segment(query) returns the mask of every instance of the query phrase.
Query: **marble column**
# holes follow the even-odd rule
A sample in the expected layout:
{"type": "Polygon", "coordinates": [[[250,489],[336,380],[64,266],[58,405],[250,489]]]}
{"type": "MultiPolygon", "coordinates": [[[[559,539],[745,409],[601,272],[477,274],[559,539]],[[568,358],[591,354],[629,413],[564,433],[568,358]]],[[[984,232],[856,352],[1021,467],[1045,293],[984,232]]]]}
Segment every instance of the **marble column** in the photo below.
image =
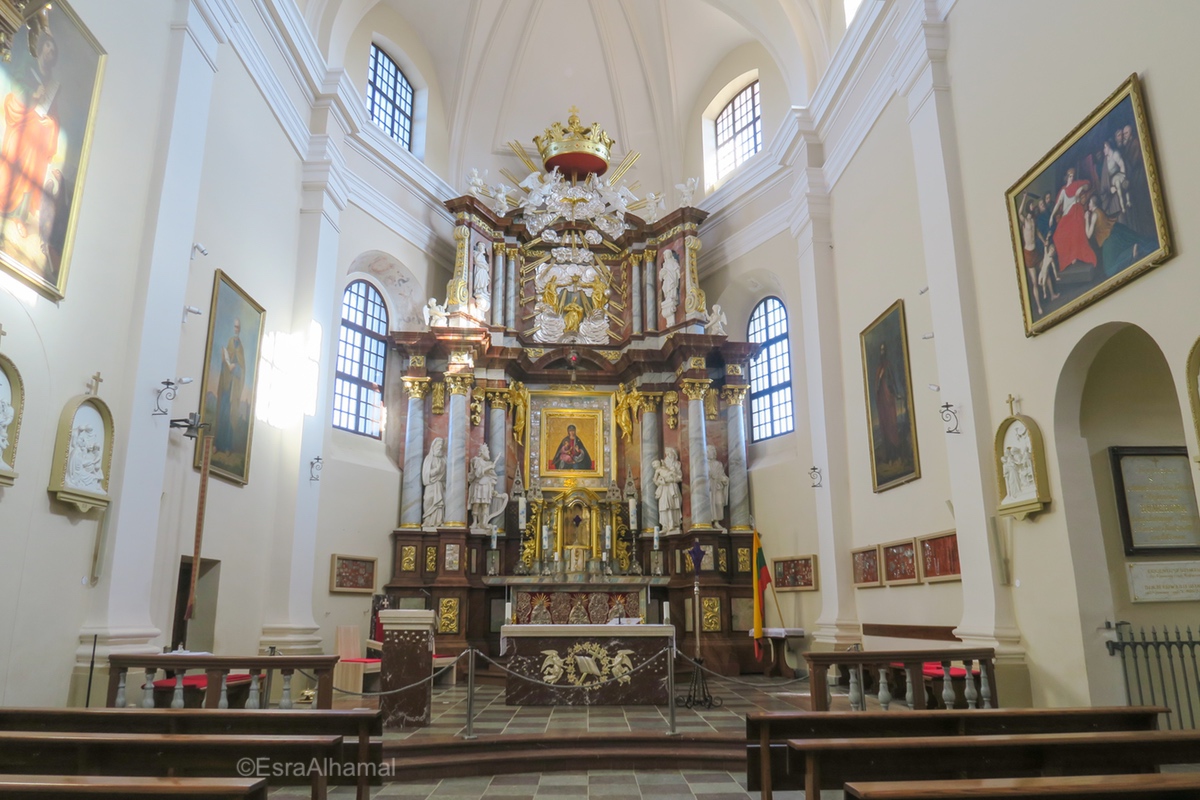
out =
{"type": "Polygon", "coordinates": [[[631,288],[632,322],[632,334],[641,334],[643,330],[643,315],[640,255],[636,255],[631,259],[629,284],[631,288]]]}
{"type": "Polygon", "coordinates": [[[496,242],[493,246],[493,268],[492,291],[491,324],[495,326],[503,326],[505,318],[506,285],[505,276],[505,248],[502,242],[496,242]]]}
{"type": "Polygon", "coordinates": [[[656,251],[646,250],[644,254],[645,266],[643,276],[643,282],[644,292],[643,299],[645,306],[644,328],[648,332],[658,330],[658,307],[657,298],[656,251]]]}
{"type": "Polygon", "coordinates": [[[749,387],[744,385],[726,385],[722,391],[722,399],[727,403],[726,414],[727,432],[730,523],[732,531],[751,531],[747,467],[747,442],[746,437],[744,399],[749,387]]]}
{"type": "MultiPolygon", "coordinates": [[[[509,493],[506,477],[507,417],[508,394],[506,389],[494,389],[487,392],[489,404],[487,438],[490,455],[496,462],[497,492],[509,493]]],[[[506,515],[502,514],[496,521],[500,534],[505,533],[506,515]]]]}
{"type": "Polygon", "coordinates": [[[515,246],[507,249],[507,269],[505,315],[505,326],[509,329],[516,329],[517,300],[519,285],[517,270],[517,249],[515,246]]]}
{"type": "Polygon", "coordinates": [[[681,390],[688,399],[688,431],[691,528],[711,528],[713,515],[708,472],[706,422],[704,406],[704,396],[711,383],[709,379],[685,379],[681,383],[681,390]]]}
{"type": "Polygon", "coordinates": [[[655,493],[654,477],[652,464],[654,460],[662,458],[661,435],[661,419],[658,409],[658,398],[654,396],[642,395],[641,432],[641,484],[642,504],[641,515],[643,532],[652,532],[659,522],[658,503],[655,493]]]}
{"type": "Polygon", "coordinates": [[[430,381],[428,377],[402,377],[408,400],[405,433],[405,444],[401,498],[400,528],[420,529],[422,522],[422,500],[423,490],[421,473],[424,451],[425,417],[424,413],[425,399],[429,391],[430,381]]]}
{"type": "Polygon", "coordinates": [[[444,528],[466,528],[468,523],[467,512],[467,483],[466,479],[468,427],[468,394],[473,383],[473,376],[466,374],[446,374],[445,381],[450,392],[448,407],[447,466],[446,472],[445,517],[444,528]]]}

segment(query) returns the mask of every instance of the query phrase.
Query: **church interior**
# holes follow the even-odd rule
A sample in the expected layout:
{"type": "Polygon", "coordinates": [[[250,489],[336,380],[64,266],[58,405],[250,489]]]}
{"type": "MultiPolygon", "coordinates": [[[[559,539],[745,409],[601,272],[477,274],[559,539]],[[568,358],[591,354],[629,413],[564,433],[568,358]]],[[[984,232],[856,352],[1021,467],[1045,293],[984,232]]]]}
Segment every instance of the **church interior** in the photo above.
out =
{"type": "MultiPolygon", "coordinates": [[[[0,707],[102,707],[119,662],[180,650],[224,656],[320,656],[384,639],[383,612],[427,612],[437,658],[473,651],[572,690],[510,689],[509,704],[590,704],[588,675],[621,676],[668,640],[724,678],[804,670],[805,658],[839,651],[988,650],[991,690],[1008,706],[1042,709],[1160,704],[1174,686],[1178,727],[1195,729],[1200,706],[1200,514],[1194,476],[1200,457],[1200,281],[1186,247],[1200,155],[1187,132],[1200,56],[1191,38],[1200,9],[1187,0],[1005,0],[55,0],[0,0],[2,124],[0,146],[0,707]],[[1165,640],[1174,682],[1140,699],[1126,643],[1165,640]],[[607,652],[595,625],[642,625],[607,652]]],[[[603,703],[672,703],[656,665],[603,703]]]]}

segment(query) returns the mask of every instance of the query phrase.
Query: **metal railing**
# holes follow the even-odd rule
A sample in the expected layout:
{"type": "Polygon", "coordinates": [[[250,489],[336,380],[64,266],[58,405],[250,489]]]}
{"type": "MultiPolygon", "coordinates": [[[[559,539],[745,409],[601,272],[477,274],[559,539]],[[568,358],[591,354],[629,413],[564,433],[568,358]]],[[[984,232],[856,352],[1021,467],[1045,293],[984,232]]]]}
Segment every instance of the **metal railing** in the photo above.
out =
{"type": "Polygon", "coordinates": [[[1165,715],[1165,728],[1196,729],[1200,708],[1200,671],[1198,667],[1200,643],[1189,625],[1183,633],[1177,625],[1172,633],[1165,624],[1160,630],[1152,625],[1148,636],[1144,626],[1135,634],[1132,623],[1121,621],[1114,624],[1106,622],[1106,628],[1115,629],[1117,639],[1106,642],[1109,655],[1120,656],[1128,705],[1166,705],[1173,713],[1165,715]]]}

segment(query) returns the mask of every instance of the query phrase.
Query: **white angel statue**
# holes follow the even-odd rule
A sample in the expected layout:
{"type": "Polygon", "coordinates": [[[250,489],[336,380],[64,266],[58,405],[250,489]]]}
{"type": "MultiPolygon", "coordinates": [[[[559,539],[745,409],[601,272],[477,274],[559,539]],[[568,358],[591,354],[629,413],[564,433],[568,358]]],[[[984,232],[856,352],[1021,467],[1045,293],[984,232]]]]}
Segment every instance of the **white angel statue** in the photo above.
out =
{"type": "Polygon", "coordinates": [[[680,207],[690,207],[693,202],[695,192],[698,186],[698,180],[695,176],[687,179],[684,183],[676,184],[675,187],[678,190],[680,199],[680,207]]]}

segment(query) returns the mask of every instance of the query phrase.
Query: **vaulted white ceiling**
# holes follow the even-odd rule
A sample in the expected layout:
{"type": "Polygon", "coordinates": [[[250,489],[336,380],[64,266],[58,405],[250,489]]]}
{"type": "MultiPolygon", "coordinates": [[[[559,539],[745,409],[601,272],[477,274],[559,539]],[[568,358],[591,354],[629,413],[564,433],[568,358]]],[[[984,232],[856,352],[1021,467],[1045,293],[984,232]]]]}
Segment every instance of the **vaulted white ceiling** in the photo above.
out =
{"type": "Polygon", "coordinates": [[[711,98],[699,96],[722,60],[744,44],[759,41],[785,82],[788,106],[805,104],[844,26],[842,0],[296,0],[332,66],[341,64],[347,42],[364,17],[381,4],[396,13],[417,33],[434,66],[450,139],[446,181],[465,190],[465,176],[471,168],[490,169],[490,180],[497,180],[500,166],[524,174],[506,143],[518,139],[532,152],[531,137],[555,120],[565,122],[569,106],[578,106],[582,123],[599,122],[616,141],[614,164],[630,148],[643,154],[630,179],[641,180],[643,191],[666,189],[683,180],[685,137],[696,130],[694,117],[711,98]]]}

